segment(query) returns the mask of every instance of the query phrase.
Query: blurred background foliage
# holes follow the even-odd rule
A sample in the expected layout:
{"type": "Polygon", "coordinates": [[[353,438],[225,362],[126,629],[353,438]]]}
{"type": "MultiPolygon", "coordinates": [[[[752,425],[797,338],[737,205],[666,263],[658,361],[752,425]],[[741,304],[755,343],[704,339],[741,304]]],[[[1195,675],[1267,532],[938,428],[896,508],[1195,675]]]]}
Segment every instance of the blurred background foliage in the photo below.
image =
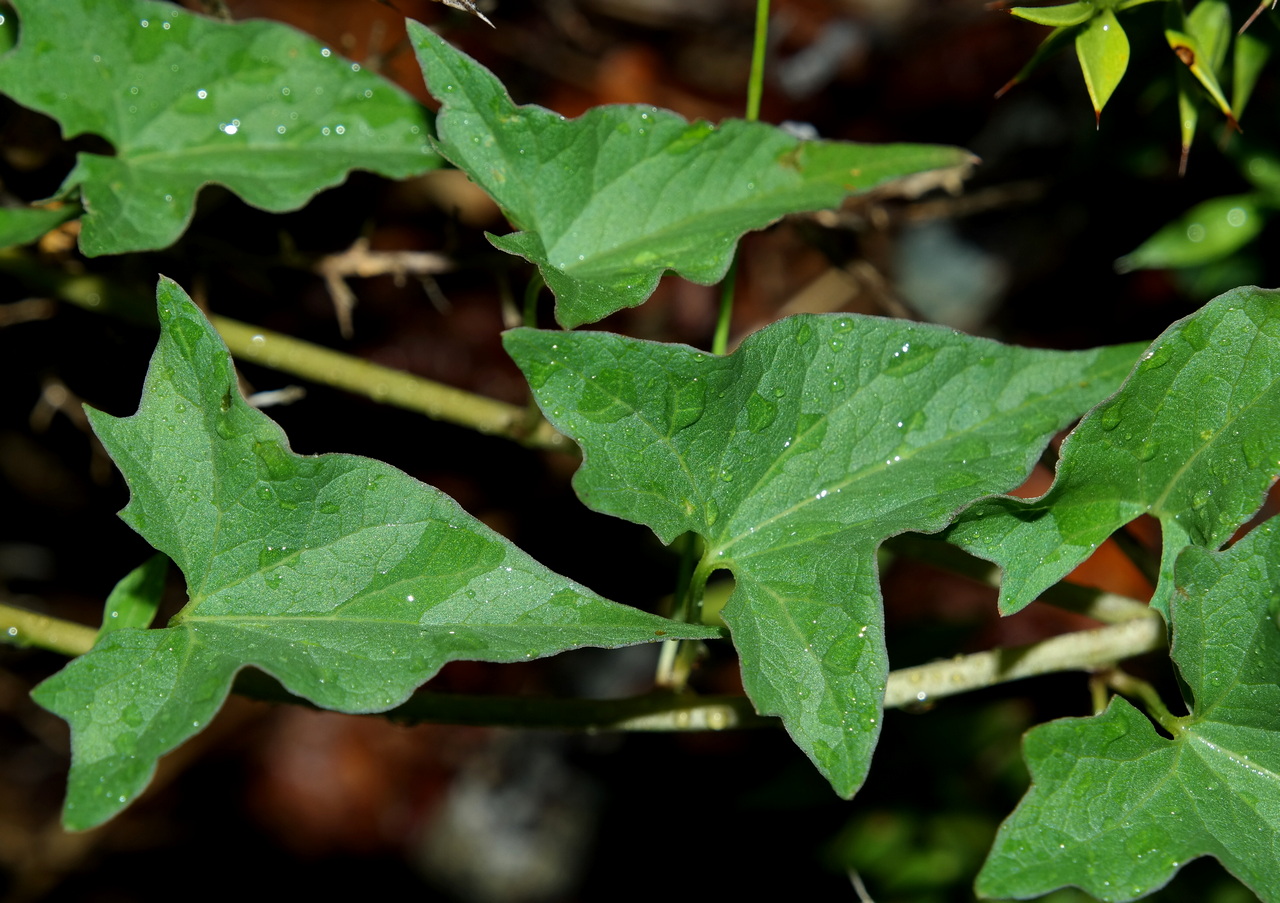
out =
{"type": "MultiPolygon", "coordinates": [[[[154,789],[110,825],[69,836],[56,824],[69,748],[64,724],[29,701],[28,689],[62,665],[54,654],[0,645],[0,897],[13,900],[167,899],[178,881],[199,881],[199,895],[270,892],[397,892],[458,901],[561,901],[646,892],[684,900],[757,891],[768,876],[802,892],[855,897],[854,874],[876,902],[967,900],[987,844],[1026,786],[1017,740],[1035,722],[1092,711],[1086,675],[1062,675],[986,691],[917,712],[890,712],[867,786],[850,804],[838,800],[782,732],[656,736],[577,736],[388,722],[233,700],[211,729],[164,761],[154,789]]],[[[858,199],[839,211],[794,218],[744,240],[734,328],[737,338],[789,313],[845,310],[928,320],[1022,344],[1066,349],[1148,338],[1234,284],[1277,284],[1275,200],[1280,169],[1276,79],[1264,69],[1237,134],[1218,116],[1200,115],[1185,175],[1179,177],[1178,67],[1164,38],[1161,2],[1124,12],[1131,59],[1097,126],[1073,54],[1057,54],[997,101],[994,93],[1026,64],[1047,32],[973,0],[774,0],[763,120],[801,122],[826,138],[962,144],[984,159],[961,195],[930,194],[914,201],[858,199]],[[1199,255],[1220,220],[1228,239],[1199,255]]],[[[268,216],[216,188],[204,189],[193,226],[175,246],[149,254],[87,259],[76,253],[74,223],[0,259],[0,598],[91,624],[112,584],[148,552],[115,515],[127,492],[85,425],[81,400],[118,415],[134,411],[155,333],[146,323],[158,272],[172,277],[215,311],[518,404],[527,391],[497,342],[530,277],[526,264],[492,250],[481,230],[504,230],[498,210],[456,171],[395,183],[359,174],[292,215],[268,216]],[[352,338],[341,337],[334,314],[335,254],[380,261],[370,270],[335,270],[357,299],[352,338]],[[440,251],[453,263],[445,274],[391,266],[385,251],[440,251]]],[[[498,28],[426,0],[190,0],[186,6],[213,14],[286,20],[429,102],[403,30],[404,14],[428,22],[495,71],[516,97],[573,116],[596,104],[639,101],[714,120],[742,114],[754,16],[752,0],[490,0],[481,7],[498,28]]],[[[350,452],[381,458],[440,488],[546,564],[609,597],[653,610],[672,587],[677,562],[645,529],[585,511],[567,484],[575,463],[309,385],[300,401],[271,409],[301,453],[350,452]]],[[[1040,605],[1000,621],[993,590],[900,558],[883,575],[891,658],[897,667],[1088,625],[1040,605]]],[[[586,651],[523,665],[450,664],[431,687],[458,692],[615,697],[647,689],[656,648],[586,651]]],[[[0,204],[31,202],[53,194],[80,149],[103,149],[92,135],[63,141],[53,122],[0,98],[0,204]]],[[[707,346],[715,323],[715,290],[668,278],[650,302],[600,324],[628,335],[707,346]]],[[[1214,862],[1196,861],[1157,899],[1248,900],[1214,862]]],[[[1151,587],[1109,544],[1072,579],[1140,597],[1151,587]]],[[[696,676],[699,689],[729,692],[740,686],[732,652],[715,648],[696,676]]],[[[287,389],[287,377],[246,365],[248,389],[287,389]]],[[[1167,661],[1133,667],[1177,698],[1167,661]]],[[[1265,11],[1250,32],[1274,47],[1275,17],[1265,11]]],[[[1043,492],[1051,472],[1040,467],[1024,492],[1043,492]]],[[[1150,548],[1159,539],[1140,522],[1130,535],[1150,548]]],[[[1255,9],[1243,1],[1230,9],[1237,24],[1255,9]]]]}

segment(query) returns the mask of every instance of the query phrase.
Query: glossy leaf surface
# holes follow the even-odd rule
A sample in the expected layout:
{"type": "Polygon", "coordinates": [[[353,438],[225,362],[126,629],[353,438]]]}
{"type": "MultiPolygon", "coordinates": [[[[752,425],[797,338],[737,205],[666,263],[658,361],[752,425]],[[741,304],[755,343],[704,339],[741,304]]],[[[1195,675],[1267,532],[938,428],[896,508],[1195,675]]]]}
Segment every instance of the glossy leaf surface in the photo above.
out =
{"type": "Polygon", "coordinates": [[[1002,828],[976,885],[981,895],[1028,898],[1071,884],[1105,901],[1133,900],[1165,885],[1186,862],[1203,855],[1212,855],[1267,903],[1280,902],[1280,636],[1275,602],[1280,596],[1280,530],[1270,521],[1223,554],[1188,548],[1179,558],[1176,569],[1178,590],[1172,600],[1173,638],[1171,654],[1190,693],[1188,716],[1177,720],[1171,737],[1163,735],[1132,705],[1117,697],[1099,717],[1058,720],[1030,731],[1023,748],[1034,781],[1029,792],[1002,828]]]}
{"type": "Polygon", "coordinates": [[[1217,549],[1258,509],[1280,466],[1280,292],[1244,287],[1224,294],[1198,312],[1171,326],[1150,348],[1118,394],[1090,412],[1062,446],[1057,478],[1047,494],[1036,500],[987,499],[962,513],[948,539],[1005,568],[999,605],[1006,614],[1019,610],[1085,560],[1113,531],[1145,512],[1160,520],[1163,536],[1161,580],[1152,604],[1163,611],[1172,590],[1171,568],[1179,552],[1189,544],[1217,549]]]}
{"type": "Polygon", "coordinates": [[[116,629],[36,690],[36,700],[72,724],[73,759],[64,819],[69,828],[88,828],[109,818],[146,786],[157,758],[203,728],[221,705],[238,670],[251,664],[275,676],[289,691],[320,706],[347,712],[376,712],[395,707],[450,659],[515,662],[585,645],[616,646],[674,637],[715,637],[715,629],[679,624],[605,600],[544,568],[469,515],[448,497],[384,463],[348,455],[299,456],[290,451],[280,427],[241,399],[228,353],[217,334],[176,284],[163,280],[157,295],[162,330],[138,413],[125,419],[91,411],[93,427],[130,484],[132,496],[122,518],[182,568],[190,600],[165,630],[116,629]]]}
{"type": "Polygon", "coordinates": [[[1096,117],[1100,117],[1101,112],[1125,73],[1129,57],[1129,45],[1127,37],[1114,13],[1109,9],[1101,9],[1076,36],[1075,44],[1083,75],[1096,117]]]}
{"type": "Polygon", "coordinates": [[[567,328],[595,321],[614,311],[644,303],[666,270],[707,285],[724,277],[739,237],[789,213],[835,207],[844,197],[901,177],[939,169],[968,167],[972,155],[957,148],[921,145],[872,145],[802,140],[770,125],[733,120],[714,126],[706,122],[690,123],[672,112],[649,106],[601,106],[572,121],[538,106],[516,106],[495,76],[425,27],[410,22],[410,33],[429,88],[442,104],[436,124],[440,151],[493,197],[520,232],[491,239],[495,246],[534,262],[557,299],[557,320],[567,328]]]}
{"type": "Polygon", "coordinates": [[[80,248],[90,255],[160,248],[175,242],[190,220],[197,191],[209,182],[225,185],[249,203],[272,212],[296,209],[321,190],[343,182],[351,169],[364,169],[400,179],[441,165],[429,142],[428,114],[401,90],[293,29],[277,23],[254,21],[233,24],[206,19],[172,4],[137,0],[36,2],[15,0],[21,23],[17,48],[0,58],[0,84],[10,97],[59,121],[66,138],[92,133],[112,142],[114,157],[82,151],[61,192],[80,193],[85,210],[80,248]]]}
{"type": "Polygon", "coordinates": [[[850,796],[862,782],[878,734],[887,664],[875,556],[880,541],[903,531],[937,531],[962,505],[1023,480],[1052,433],[1114,389],[1139,352],[1136,346],[1066,354],[1015,348],[937,328],[873,317],[793,316],[748,337],[732,355],[724,357],[606,334],[516,330],[505,334],[506,347],[527,376],[540,406],[553,423],[583,447],[584,461],[573,482],[580,498],[594,509],[648,525],[665,543],[690,530],[706,539],[701,575],[728,568],[737,586],[723,613],[741,657],[744,683],[760,713],[781,714],[790,733],[842,796],[850,796]]]}

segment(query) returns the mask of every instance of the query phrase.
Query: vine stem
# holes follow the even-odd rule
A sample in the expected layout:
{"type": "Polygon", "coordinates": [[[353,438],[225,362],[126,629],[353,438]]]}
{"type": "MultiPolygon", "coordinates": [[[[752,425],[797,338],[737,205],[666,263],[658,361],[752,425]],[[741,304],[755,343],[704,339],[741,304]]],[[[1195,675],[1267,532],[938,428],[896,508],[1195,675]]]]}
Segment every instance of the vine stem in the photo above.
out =
{"type": "Polygon", "coordinates": [[[1063,634],[1023,646],[998,649],[895,671],[889,675],[884,704],[886,708],[902,707],[1041,674],[1072,670],[1089,670],[1110,665],[1122,659],[1164,648],[1167,640],[1164,620],[1152,610],[1147,616],[1100,628],[1063,634]]]}
{"type": "Polygon", "coordinates": [[[559,450],[572,450],[573,444],[540,416],[531,427],[528,409],[462,390],[258,327],[217,315],[210,315],[209,319],[236,358],[285,372],[448,422],[517,441],[529,446],[559,450]]]}
{"type": "Polygon", "coordinates": [[[1117,668],[1113,668],[1105,674],[1105,682],[1120,694],[1139,699],[1143,704],[1152,718],[1173,737],[1177,737],[1183,733],[1183,720],[1171,714],[1155,688],[1148,682],[1135,677],[1117,668]]]}
{"type": "MultiPolygon", "coordinates": [[[[617,700],[571,700],[464,696],[418,692],[409,702],[387,714],[397,720],[534,727],[592,729],[688,731],[738,728],[777,724],[777,720],[756,715],[749,699],[739,696],[689,696],[667,693],[617,700]]],[[[1103,668],[1123,659],[1163,648],[1167,642],[1164,621],[1153,611],[1148,616],[1101,628],[1064,634],[1024,646],[993,650],[891,672],[886,685],[884,708],[901,708],[1045,673],[1103,668]]],[[[0,641],[35,646],[74,656],[90,650],[98,632],[92,628],[0,604],[0,641]]],[[[248,672],[236,683],[237,691],[256,698],[299,702],[267,677],[248,672]]],[[[1111,675],[1108,680],[1121,691],[1142,695],[1133,680],[1122,689],[1111,675]]],[[[1173,725],[1176,721],[1161,705],[1159,709],[1173,725]]]]}
{"type": "MultiPolygon", "coordinates": [[[[340,352],[214,314],[209,318],[237,358],[301,377],[485,433],[510,439],[531,447],[573,452],[577,447],[542,418],[527,409],[379,365],[340,352]]],[[[111,314],[138,324],[154,324],[153,308],[138,303],[138,299],[100,277],[89,275],[51,277],[27,256],[13,249],[0,250],[0,271],[14,273],[55,298],[98,313],[111,314]]]]}
{"type": "Polygon", "coordinates": [[[6,604],[0,604],[0,640],[14,645],[33,646],[73,657],[85,653],[93,646],[98,633],[96,629],[73,622],[44,615],[6,604]]]}
{"type": "MultiPolygon", "coordinates": [[[[752,59],[745,116],[747,121],[754,122],[759,120],[763,89],[765,64],[767,55],[770,0],[757,0],[752,59]]],[[[716,328],[711,349],[714,354],[723,355],[727,350],[737,270],[737,251],[720,288],[719,308],[716,328]]]]}

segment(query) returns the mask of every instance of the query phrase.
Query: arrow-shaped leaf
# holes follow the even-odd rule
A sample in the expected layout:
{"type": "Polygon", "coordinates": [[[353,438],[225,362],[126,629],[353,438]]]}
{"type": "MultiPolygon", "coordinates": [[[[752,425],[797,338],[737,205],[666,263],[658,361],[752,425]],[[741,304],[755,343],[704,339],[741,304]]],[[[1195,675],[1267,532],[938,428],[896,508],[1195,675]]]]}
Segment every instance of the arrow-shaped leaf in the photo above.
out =
{"type": "Polygon", "coordinates": [[[598,320],[612,312],[644,303],[666,269],[705,285],[724,277],[739,236],[790,213],[836,207],[844,197],[896,178],[937,169],[967,167],[974,158],[962,149],[916,145],[871,145],[801,140],[774,126],[730,120],[718,126],[688,122],[672,112],[648,106],[601,106],[572,121],[538,106],[516,106],[495,76],[425,27],[411,21],[409,28],[428,87],[443,104],[436,123],[439,150],[493,197],[520,231],[491,241],[500,248],[536,263],[557,299],[557,320],[567,328],[598,320]]]}
{"type": "Polygon", "coordinates": [[[401,90],[286,25],[266,22],[224,23],[194,15],[173,4],[136,0],[38,2],[14,0],[21,19],[18,47],[0,58],[0,84],[10,97],[59,121],[66,137],[94,133],[113,143],[114,156],[82,152],[61,191],[80,190],[85,210],[80,248],[91,255],[160,248],[173,243],[191,219],[196,193],[207,183],[221,183],[255,206],[276,212],[295,209],[357,168],[400,179],[441,165],[428,143],[429,120],[425,111],[401,90]]]}
{"type": "Polygon", "coordinates": [[[73,755],[64,819],[69,828],[88,828],[111,817],[146,786],[158,757],[200,730],[219,709],[238,670],[251,664],[275,676],[289,691],[323,707],[348,712],[381,712],[398,704],[450,659],[514,662],[581,646],[617,646],[671,637],[715,637],[716,630],[671,621],[607,601],[543,567],[470,516],[448,497],[384,463],[348,455],[299,456],[290,451],[281,428],[241,399],[226,347],[176,283],[162,281],[157,293],[162,331],[138,413],[125,419],[90,410],[92,425],[133,489],[122,517],[183,570],[191,599],[165,630],[111,630],[88,653],[36,688],[35,699],[72,723],[73,755]]]}
{"type": "Polygon", "coordinates": [[[1179,552],[1189,544],[1217,549],[1258,509],[1280,466],[1280,292],[1241,287],[1220,296],[1200,311],[1174,324],[1152,345],[1118,394],[1091,412],[1063,444],[1056,482],[1045,496],[1032,501],[1004,498],[984,501],[963,512],[947,538],[1004,567],[1000,605],[1005,614],[1020,610],[1077,566],[1116,529],[1145,512],[1159,519],[1164,533],[1160,583],[1152,604],[1163,612],[1172,589],[1170,571],[1179,552]]]}
{"type": "Polygon", "coordinates": [[[1113,11],[1109,9],[1101,9],[1076,36],[1076,50],[1088,92],[1092,102],[1096,118],[1100,121],[1101,112],[1125,73],[1129,57],[1129,45],[1127,37],[1113,11]]]}
{"type": "Polygon", "coordinates": [[[1172,601],[1172,656],[1190,693],[1190,715],[1171,724],[1173,737],[1162,736],[1132,705],[1117,697],[1099,717],[1060,720],[1031,730],[1023,748],[1032,774],[1033,786],[1001,829],[977,883],[979,894],[992,897],[1035,897],[1064,885],[1074,885],[1105,901],[1129,901],[1164,886],[1184,864],[1202,855],[1212,855],[1267,903],[1280,902],[1280,752],[1280,634],[1275,600],[1280,597],[1280,532],[1273,519],[1223,554],[1188,548],[1176,561],[1178,590],[1172,601]]]}
{"type": "Polygon", "coordinates": [[[841,795],[850,796],[861,785],[878,732],[887,669],[875,556],[880,541],[903,531],[938,531],[965,503],[1023,480],[1051,434],[1112,389],[1138,353],[1136,346],[1070,354],[1014,348],[929,326],[848,315],[791,317],[750,336],[727,358],[602,333],[508,332],[505,346],[528,377],[538,402],[552,422],[583,446],[584,462],[573,483],[583,502],[598,510],[650,526],[665,543],[690,530],[706,540],[700,576],[722,567],[733,572],[737,586],[723,613],[742,659],[744,683],[760,713],[781,714],[788,730],[841,795]]]}

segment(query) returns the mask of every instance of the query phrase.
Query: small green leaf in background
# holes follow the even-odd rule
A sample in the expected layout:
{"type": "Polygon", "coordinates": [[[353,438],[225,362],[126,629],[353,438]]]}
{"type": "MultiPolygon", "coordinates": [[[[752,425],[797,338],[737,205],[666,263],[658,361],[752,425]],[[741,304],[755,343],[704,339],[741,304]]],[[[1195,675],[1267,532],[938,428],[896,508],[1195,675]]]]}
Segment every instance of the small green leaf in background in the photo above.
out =
{"type": "Polygon", "coordinates": [[[705,122],[690,123],[670,111],[644,106],[605,106],[572,121],[538,106],[516,106],[494,75],[417,22],[408,28],[429,89],[443,104],[436,122],[439,150],[495,199],[520,232],[490,239],[495,246],[536,263],[557,300],[557,321],[570,328],[645,302],[666,270],[706,285],[723,279],[739,237],[791,213],[835,207],[847,196],[897,178],[938,169],[968,169],[973,155],[956,148],[921,145],[873,145],[801,140],[778,128],[734,120],[715,126],[705,122]]]}
{"type": "Polygon", "coordinates": [[[80,209],[75,204],[63,204],[49,207],[0,208],[0,249],[32,242],[67,220],[79,215],[80,209]]]}
{"type": "Polygon", "coordinates": [[[1280,637],[1275,608],[1280,594],[1280,531],[1272,519],[1222,554],[1187,548],[1176,561],[1177,592],[1172,599],[1172,656],[1188,689],[1190,715],[1178,720],[1173,737],[1163,736],[1143,714],[1118,696],[1099,717],[1062,719],[1029,731],[1023,749],[1034,780],[1030,790],[1002,828],[976,884],[980,895],[1030,898],[1072,884],[1105,901],[1129,901],[1164,886],[1182,866],[1198,856],[1211,855],[1267,903],[1280,901],[1280,637]]]}
{"type": "Polygon", "coordinates": [[[1062,446],[1057,478],[1047,495],[1035,500],[1001,498],[982,501],[962,513],[947,539],[1004,567],[999,608],[1006,614],[1018,611],[1080,564],[1114,531],[1145,512],[1161,520],[1163,539],[1161,578],[1151,605],[1165,612],[1172,587],[1170,571],[1179,552],[1189,544],[1217,549],[1258,510],[1280,467],[1280,292],[1249,287],[1231,290],[1168,329],[1152,345],[1118,394],[1090,412],[1062,446]]]}
{"type": "Polygon", "coordinates": [[[1210,55],[1202,47],[1199,41],[1191,35],[1168,28],[1165,33],[1168,44],[1180,60],[1203,87],[1215,104],[1232,125],[1236,125],[1236,117],[1220,87],[1213,69],[1210,55]]]}
{"type": "Polygon", "coordinates": [[[1185,31],[1195,39],[1203,56],[1199,63],[1215,73],[1221,70],[1233,37],[1229,4],[1223,0],[1199,0],[1187,14],[1185,20],[1185,31]]]}
{"type": "Polygon", "coordinates": [[[1038,24],[1057,28],[1080,25],[1092,18],[1098,8],[1087,0],[1054,6],[1038,7],[1019,7],[1008,10],[1012,15],[1038,24]]]}
{"type": "Polygon", "coordinates": [[[1125,73],[1129,57],[1129,42],[1115,14],[1109,9],[1101,9],[1078,34],[1075,41],[1077,53],[1088,92],[1098,121],[1102,110],[1125,73]]]}
{"type": "Polygon", "coordinates": [[[60,193],[80,191],[85,209],[80,249],[94,255],[160,248],[175,242],[190,220],[197,191],[207,183],[222,183],[252,205],[275,212],[296,209],[321,190],[340,183],[353,168],[401,179],[441,165],[429,145],[429,115],[404,92],[290,27],[268,22],[223,23],[191,14],[174,5],[146,0],[59,0],[52,2],[13,1],[20,19],[18,47],[0,58],[0,86],[15,101],[58,120],[67,139],[85,133],[102,136],[114,145],[115,156],[81,152],[60,193]]]}
{"type": "Polygon", "coordinates": [[[127,628],[146,629],[151,626],[159,606],[169,563],[166,556],[159,553],[121,579],[109,595],[105,603],[103,620],[98,639],[113,631],[127,628]]]}
{"type": "Polygon", "coordinates": [[[278,425],[242,400],[225,345],[178,285],[163,279],[157,293],[162,330],[137,415],[121,419],[90,409],[91,423],[133,490],[122,518],[182,568],[190,600],[165,630],[116,629],[103,634],[93,649],[36,688],[37,702],[71,722],[73,756],[63,822],[72,829],[92,827],[111,817],[146,786],[157,758],[203,728],[222,705],[236,671],[251,664],[273,675],[291,692],[325,708],[348,712],[382,712],[398,704],[449,660],[517,661],[583,646],[617,646],[669,638],[712,638],[718,630],[673,622],[604,599],[549,571],[466,513],[446,495],[381,462],[348,455],[294,455],[278,425]]]}
{"type": "Polygon", "coordinates": [[[1246,106],[1256,85],[1261,72],[1270,56],[1270,46],[1249,32],[1236,36],[1234,45],[1232,91],[1232,107],[1238,119],[1242,117],[1246,106]]]}
{"type": "Polygon", "coordinates": [[[1167,224],[1133,251],[1116,261],[1116,268],[1121,274],[1135,270],[1199,266],[1229,257],[1257,236],[1265,223],[1265,216],[1254,193],[1210,199],[1197,205],[1181,217],[1167,224]]]}
{"type": "Polygon", "coordinates": [[[1070,353],[1013,348],[933,326],[850,315],[788,317],[747,338],[733,354],[725,357],[607,334],[513,330],[503,339],[549,419],[583,447],[584,461],[573,482],[580,498],[591,508],[650,526],[665,543],[690,530],[706,540],[700,576],[721,568],[732,571],[737,586],[723,611],[742,661],[743,682],[758,711],[781,715],[790,733],[842,796],[851,796],[863,781],[880,727],[887,663],[875,552],[883,540],[904,531],[939,531],[959,508],[979,497],[1014,487],[1024,478],[1054,432],[1113,390],[1139,353],[1138,345],[1070,353]]]}

